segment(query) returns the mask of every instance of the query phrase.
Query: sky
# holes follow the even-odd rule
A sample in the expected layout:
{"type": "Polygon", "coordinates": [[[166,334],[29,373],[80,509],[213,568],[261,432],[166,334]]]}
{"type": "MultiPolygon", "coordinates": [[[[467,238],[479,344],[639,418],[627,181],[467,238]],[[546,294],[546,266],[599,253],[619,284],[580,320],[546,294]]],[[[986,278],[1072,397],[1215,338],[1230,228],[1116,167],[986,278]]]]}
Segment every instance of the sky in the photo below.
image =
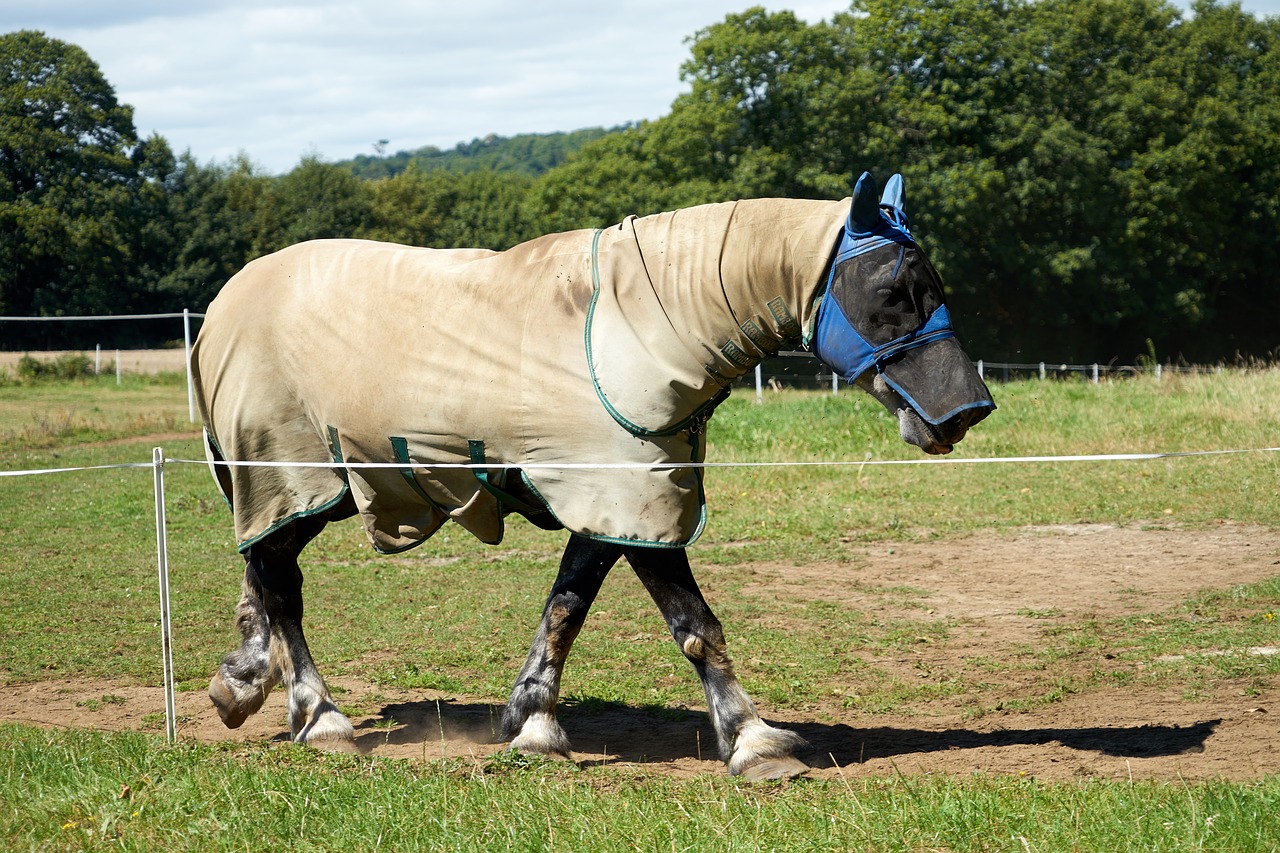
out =
{"type": "MultiPolygon", "coordinates": [[[[332,161],[372,153],[381,139],[388,153],[433,145],[443,149],[491,134],[546,133],[660,118],[686,86],[678,78],[691,34],[753,5],[792,10],[806,22],[824,20],[849,7],[849,0],[624,0],[610,3],[598,0],[319,0],[0,0],[0,33],[30,28],[82,47],[99,66],[120,101],[133,106],[138,135],[161,134],[177,154],[188,150],[200,162],[226,162],[241,152],[269,173],[286,173],[306,155],[332,161]]],[[[1280,0],[1244,0],[1243,8],[1256,15],[1280,15],[1280,0]]]]}

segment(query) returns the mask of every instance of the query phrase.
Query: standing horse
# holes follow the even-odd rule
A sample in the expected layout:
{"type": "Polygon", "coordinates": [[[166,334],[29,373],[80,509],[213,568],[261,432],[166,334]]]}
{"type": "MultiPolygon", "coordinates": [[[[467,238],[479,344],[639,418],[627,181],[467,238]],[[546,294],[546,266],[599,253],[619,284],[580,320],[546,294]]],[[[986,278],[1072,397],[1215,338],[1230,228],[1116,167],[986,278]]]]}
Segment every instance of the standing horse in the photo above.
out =
{"type": "Polygon", "coordinates": [[[233,509],[236,535],[247,566],[236,621],[244,641],[222,661],[208,692],[226,726],[237,728],[281,681],[287,690],[291,733],[297,742],[353,748],[353,728],[334,703],[309,653],[302,629],[300,551],[330,521],[360,514],[374,548],[386,554],[417,546],[451,518],[487,544],[501,541],[504,516],[514,512],[541,526],[571,532],[534,641],[503,715],[502,730],[512,749],[568,757],[571,745],[554,715],[565,659],[609,570],[624,556],[660,609],[677,644],[700,676],[728,772],[755,778],[791,776],[806,770],[794,754],[802,739],[764,723],[734,675],[721,627],[695,582],[685,551],[705,523],[702,481],[706,421],[737,378],[786,343],[808,343],[823,361],[897,414],[901,438],[929,453],[947,453],[995,404],[954,337],[939,279],[908,230],[900,175],[882,193],[865,173],[848,201],[746,200],[629,219],[614,228],[549,235],[501,252],[415,248],[354,240],[309,241],[252,262],[226,285],[210,306],[193,353],[193,374],[215,479],[233,509]],[[304,463],[308,466],[219,465],[223,463],[304,463]]]}

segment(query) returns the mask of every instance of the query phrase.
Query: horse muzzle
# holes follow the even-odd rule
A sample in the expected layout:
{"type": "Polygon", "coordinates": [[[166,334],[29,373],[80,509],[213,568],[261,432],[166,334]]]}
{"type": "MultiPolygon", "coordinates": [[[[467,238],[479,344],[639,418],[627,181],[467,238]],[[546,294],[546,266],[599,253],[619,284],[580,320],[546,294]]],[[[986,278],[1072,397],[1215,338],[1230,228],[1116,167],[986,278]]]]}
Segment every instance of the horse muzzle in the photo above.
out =
{"type": "Polygon", "coordinates": [[[904,442],[912,445],[931,455],[944,455],[950,453],[956,444],[964,438],[969,428],[983,419],[993,410],[995,404],[977,405],[960,409],[952,415],[937,423],[931,422],[881,374],[869,371],[856,383],[898,418],[900,436],[904,442]]]}
{"type": "Polygon", "coordinates": [[[931,424],[920,416],[913,408],[905,404],[896,410],[899,423],[899,432],[903,441],[918,447],[926,453],[933,455],[944,455],[950,453],[956,444],[963,440],[969,428],[987,415],[990,410],[986,408],[969,409],[960,412],[938,425],[931,424]]]}

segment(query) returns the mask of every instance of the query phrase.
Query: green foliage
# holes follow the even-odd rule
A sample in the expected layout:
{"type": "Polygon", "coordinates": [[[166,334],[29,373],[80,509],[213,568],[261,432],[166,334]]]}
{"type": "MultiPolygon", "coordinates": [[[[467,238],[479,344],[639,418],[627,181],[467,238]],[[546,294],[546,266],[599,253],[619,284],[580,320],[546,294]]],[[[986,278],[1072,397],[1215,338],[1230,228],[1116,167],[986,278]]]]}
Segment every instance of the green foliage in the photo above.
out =
{"type": "Polygon", "coordinates": [[[16,371],[19,381],[59,380],[78,379],[95,375],[92,360],[84,353],[66,353],[52,360],[41,360],[25,354],[18,362],[16,371]]]}
{"type": "MultiPolygon", "coordinates": [[[[208,167],[172,154],[163,139],[137,140],[130,115],[83,50],[32,32],[0,38],[0,310],[12,315],[201,309],[233,272],[255,256],[307,238],[360,236],[433,246],[502,248],[543,233],[613,224],[628,216],[748,196],[843,198],[862,170],[906,176],[913,228],[948,281],[971,353],[991,361],[1126,361],[1150,349],[1197,362],[1268,356],[1280,347],[1272,319],[1280,309],[1280,63],[1280,18],[1257,19],[1235,4],[1196,0],[1187,16],[1166,0],[859,0],[831,21],[808,25],[789,12],[750,8],[693,33],[680,75],[688,87],[661,119],[613,129],[477,139],[446,151],[431,148],[328,165],[308,156],[285,176],[261,175],[245,158],[208,167]]],[[[100,329],[32,324],[5,331],[5,346],[87,346],[100,329]]]]}
{"type": "MultiPolygon", "coordinates": [[[[157,137],[138,142],[129,106],[120,104],[95,63],[81,49],[31,30],[0,35],[0,312],[18,315],[87,314],[141,309],[154,277],[139,267],[149,251],[163,246],[163,225],[147,226],[151,217],[165,206],[163,182],[174,164],[165,141],[157,137]]],[[[8,345],[41,348],[53,337],[70,338],[76,333],[48,328],[53,324],[30,324],[5,330],[8,345]]]]}
{"type": "Polygon", "coordinates": [[[339,161],[337,165],[349,169],[357,177],[371,180],[393,177],[412,168],[425,172],[440,171],[455,173],[486,171],[537,177],[560,165],[585,144],[620,129],[588,128],[567,133],[521,134],[511,137],[492,135],[456,145],[453,149],[443,151],[433,146],[386,156],[359,155],[350,161],[339,161]]]}
{"type": "Polygon", "coordinates": [[[436,248],[476,247],[501,250],[536,235],[527,227],[520,208],[533,179],[517,172],[480,171],[460,173],[442,171],[426,172],[413,165],[395,176],[366,184],[371,200],[371,217],[357,233],[368,238],[436,248]]]}

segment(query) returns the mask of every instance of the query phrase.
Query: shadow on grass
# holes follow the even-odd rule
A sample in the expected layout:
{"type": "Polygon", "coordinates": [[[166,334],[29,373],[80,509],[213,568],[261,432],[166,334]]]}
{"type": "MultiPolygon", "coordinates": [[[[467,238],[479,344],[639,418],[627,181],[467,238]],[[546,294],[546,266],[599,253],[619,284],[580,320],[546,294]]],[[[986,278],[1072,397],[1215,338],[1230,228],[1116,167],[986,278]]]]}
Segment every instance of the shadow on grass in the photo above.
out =
{"type": "MultiPolygon", "coordinates": [[[[1149,758],[1201,752],[1222,720],[1216,719],[1185,725],[1147,725],[1123,727],[965,729],[927,729],[887,726],[864,728],[836,723],[781,723],[805,738],[810,746],[801,756],[815,768],[846,766],[869,760],[952,750],[1054,744],[1075,750],[1128,758],[1149,758]]],[[[592,699],[560,706],[558,716],[577,752],[610,756],[594,763],[671,761],[689,758],[717,760],[716,738],[705,712],[638,707],[592,699]]],[[[424,755],[432,755],[430,744],[461,739],[474,744],[497,744],[503,705],[442,699],[385,705],[377,718],[371,718],[357,727],[357,743],[364,751],[380,744],[425,744],[424,755]]]]}

